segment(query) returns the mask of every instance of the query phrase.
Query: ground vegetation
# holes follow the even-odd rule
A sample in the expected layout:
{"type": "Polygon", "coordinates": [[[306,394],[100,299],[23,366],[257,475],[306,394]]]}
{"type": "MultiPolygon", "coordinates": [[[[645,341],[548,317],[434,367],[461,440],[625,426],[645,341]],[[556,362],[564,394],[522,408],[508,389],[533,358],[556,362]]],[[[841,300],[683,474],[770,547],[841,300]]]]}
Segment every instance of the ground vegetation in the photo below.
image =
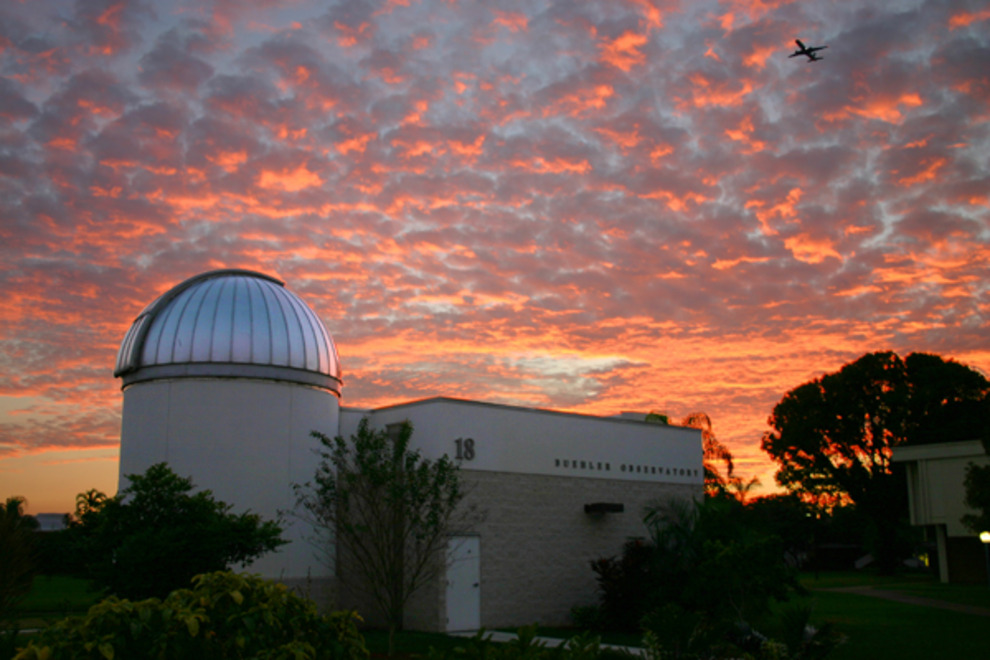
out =
{"type": "Polygon", "coordinates": [[[163,462],[150,467],[145,473],[128,475],[128,484],[115,498],[85,492],[77,502],[77,517],[67,538],[67,544],[82,556],[82,572],[99,586],[122,598],[137,599],[151,597],[162,598],[175,589],[187,584],[197,574],[223,570],[230,566],[242,566],[284,544],[279,523],[250,512],[233,513],[231,506],[214,498],[210,490],[196,490],[191,479],[178,476],[163,462]]]}
{"type": "Polygon", "coordinates": [[[18,660],[110,660],[114,658],[219,659],[367,660],[368,653],[357,627],[359,619],[353,612],[337,612],[321,616],[313,602],[296,596],[284,586],[258,577],[227,572],[215,572],[194,577],[190,587],[173,591],[163,600],[153,598],[135,601],[110,597],[94,605],[86,615],[64,619],[38,633],[14,658],[18,660]]]}

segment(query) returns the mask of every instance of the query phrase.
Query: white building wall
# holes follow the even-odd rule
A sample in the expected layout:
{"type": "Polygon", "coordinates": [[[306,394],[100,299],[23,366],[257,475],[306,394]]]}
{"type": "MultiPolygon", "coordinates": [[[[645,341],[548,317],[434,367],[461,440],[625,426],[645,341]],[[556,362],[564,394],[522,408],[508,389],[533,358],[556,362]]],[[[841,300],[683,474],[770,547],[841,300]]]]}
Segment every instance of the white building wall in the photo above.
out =
{"type": "Polygon", "coordinates": [[[966,469],[969,464],[984,465],[990,464],[990,460],[979,440],[897,447],[893,451],[893,461],[907,464],[908,491],[911,521],[912,525],[945,525],[948,537],[973,536],[973,532],[965,528],[961,521],[963,515],[977,513],[966,505],[964,481],[966,469]]]}
{"type": "MultiPolygon", "coordinates": [[[[408,420],[413,426],[411,445],[432,460],[445,454],[459,460],[468,495],[463,506],[473,505],[486,514],[483,521],[455,533],[479,535],[481,560],[480,610],[482,627],[512,627],[538,622],[545,625],[568,625],[571,607],[596,603],[597,586],[590,562],[601,557],[619,555],[626,540],[648,535],[642,518],[646,507],[673,498],[699,498],[703,496],[702,445],[700,431],[618,418],[606,418],[439,398],[368,411],[344,410],[340,435],[353,435],[361,418],[367,416],[375,430],[408,420]],[[583,505],[603,502],[624,505],[621,513],[587,514],[583,505]]],[[[446,606],[442,579],[426,587],[407,610],[406,625],[414,629],[445,630],[446,606]]]]}
{"type": "MultiPolygon", "coordinates": [[[[339,399],[326,390],[282,382],[241,379],[173,379],[132,384],[125,389],[121,437],[120,488],[125,487],[125,475],[139,474],[155,463],[166,462],[178,476],[191,477],[195,486],[211,490],[216,498],[232,505],[235,513],[249,510],[271,520],[295,507],[292,484],[311,480],[319,459],[315,452],[319,443],[309,435],[314,430],[336,436],[339,420],[339,399]]],[[[289,544],[251,564],[247,570],[287,581],[324,577],[329,572],[309,541],[312,534],[308,526],[288,515],[282,521],[289,544]]]]}
{"type": "MultiPolygon", "coordinates": [[[[435,459],[443,455],[461,459],[464,468],[476,471],[535,474],[703,486],[703,475],[700,430],[618,418],[584,415],[444,398],[435,398],[375,410],[370,415],[372,426],[378,428],[408,420],[413,425],[412,447],[421,450],[426,458],[435,459]]],[[[346,438],[357,428],[354,421],[354,427],[340,430],[346,438]]]]}

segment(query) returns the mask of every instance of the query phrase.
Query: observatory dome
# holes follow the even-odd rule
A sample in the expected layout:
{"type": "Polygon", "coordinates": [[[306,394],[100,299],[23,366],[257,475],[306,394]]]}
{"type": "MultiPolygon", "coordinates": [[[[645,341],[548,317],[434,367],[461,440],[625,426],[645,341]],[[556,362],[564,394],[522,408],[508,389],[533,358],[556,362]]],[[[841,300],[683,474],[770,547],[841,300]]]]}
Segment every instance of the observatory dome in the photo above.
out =
{"type": "Polygon", "coordinates": [[[332,338],[319,318],[307,304],[285,287],[282,281],[260,273],[244,270],[217,270],[195,276],[170,289],[142,311],[126,334],[117,356],[114,375],[122,378],[124,386],[151,380],[182,378],[247,378],[293,382],[323,388],[340,395],[341,373],[338,355],[332,338]]]}

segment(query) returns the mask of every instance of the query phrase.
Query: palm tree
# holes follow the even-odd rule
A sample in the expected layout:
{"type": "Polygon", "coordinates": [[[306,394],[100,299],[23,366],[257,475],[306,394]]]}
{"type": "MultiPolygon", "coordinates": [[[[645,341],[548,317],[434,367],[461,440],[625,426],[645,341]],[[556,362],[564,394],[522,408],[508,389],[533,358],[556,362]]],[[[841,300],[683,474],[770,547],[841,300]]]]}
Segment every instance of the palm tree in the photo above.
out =
{"type": "Polygon", "coordinates": [[[108,500],[108,498],[106,494],[94,488],[82,493],[77,494],[76,499],[75,518],[81,520],[86,515],[90,513],[95,513],[102,509],[108,500]]]}

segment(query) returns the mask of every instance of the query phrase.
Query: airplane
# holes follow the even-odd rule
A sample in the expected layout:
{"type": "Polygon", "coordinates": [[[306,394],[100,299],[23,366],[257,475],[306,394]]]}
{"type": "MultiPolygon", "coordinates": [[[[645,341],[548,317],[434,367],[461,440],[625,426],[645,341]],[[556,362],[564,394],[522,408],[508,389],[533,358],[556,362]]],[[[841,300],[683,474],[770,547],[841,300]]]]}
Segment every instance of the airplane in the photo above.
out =
{"type": "Polygon", "coordinates": [[[794,40],[800,49],[788,56],[793,57],[803,55],[807,56],[809,58],[808,62],[818,61],[824,59],[820,56],[815,55],[815,52],[826,48],[829,46],[813,47],[807,47],[798,39],[794,40]]]}

